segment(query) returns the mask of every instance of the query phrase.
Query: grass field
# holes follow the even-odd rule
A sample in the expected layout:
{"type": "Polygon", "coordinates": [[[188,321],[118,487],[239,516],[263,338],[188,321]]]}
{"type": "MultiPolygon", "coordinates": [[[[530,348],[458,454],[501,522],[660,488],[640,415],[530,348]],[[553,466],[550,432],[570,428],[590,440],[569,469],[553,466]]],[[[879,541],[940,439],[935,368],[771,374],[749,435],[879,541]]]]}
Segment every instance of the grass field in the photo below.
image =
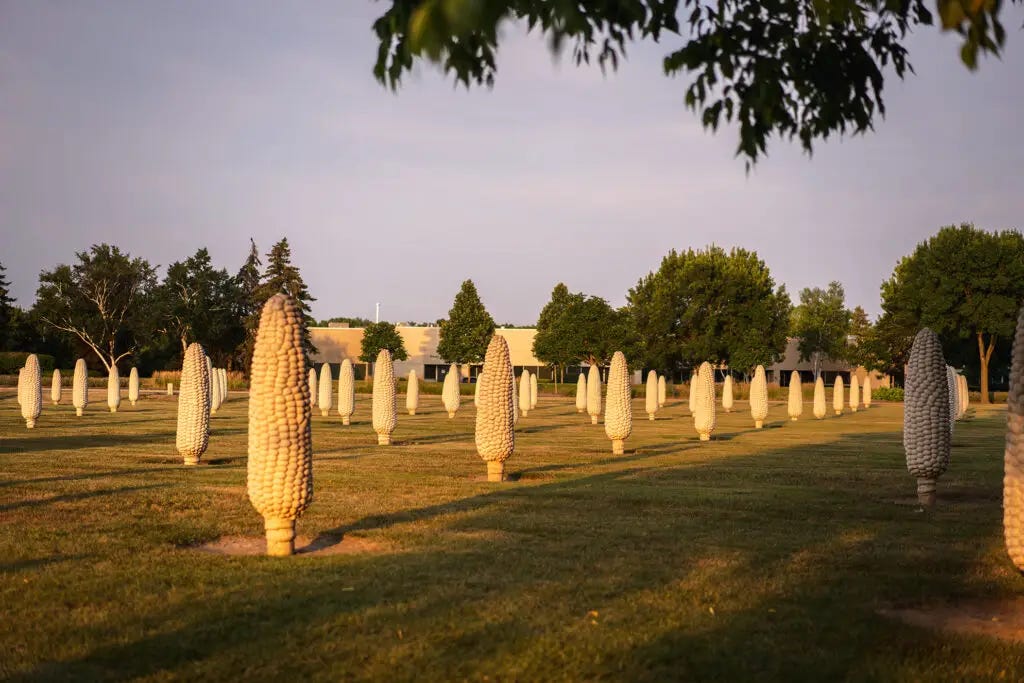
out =
{"type": "Polygon", "coordinates": [[[1024,680],[1024,646],[988,638],[920,629],[879,616],[880,608],[1017,597],[1024,585],[1005,555],[1001,538],[1002,445],[1005,408],[973,409],[956,428],[951,469],[940,481],[938,506],[924,513],[913,504],[915,481],[906,473],[900,439],[902,405],[882,404],[834,419],[787,421],[783,404],[773,405],[766,430],[753,430],[746,408],[720,418],[715,440],[700,444],[682,402],[673,401],[653,424],[634,401],[634,429],[624,456],[613,457],[602,427],[575,413],[571,399],[548,397],[519,424],[511,483],[488,484],[473,444],[473,402],[449,421],[436,396],[424,396],[416,417],[400,416],[393,448],[376,447],[365,395],[349,428],[336,417],[314,417],[316,501],[299,523],[299,532],[323,545],[352,545],[356,552],[280,559],[214,555],[192,547],[222,536],[261,536],[262,523],[245,496],[246,401],[237,393],[214,419],[206,465],[185,470],[174,449],[174,400],[154,396],[111,416],[98,391],[85,417],[76,419],[71,406],[46,407],[35,431],[25,430],[12,390],[0,394],[0,678],[15,680],[187,679],[192,680],[691,680],[1024,680]]]}

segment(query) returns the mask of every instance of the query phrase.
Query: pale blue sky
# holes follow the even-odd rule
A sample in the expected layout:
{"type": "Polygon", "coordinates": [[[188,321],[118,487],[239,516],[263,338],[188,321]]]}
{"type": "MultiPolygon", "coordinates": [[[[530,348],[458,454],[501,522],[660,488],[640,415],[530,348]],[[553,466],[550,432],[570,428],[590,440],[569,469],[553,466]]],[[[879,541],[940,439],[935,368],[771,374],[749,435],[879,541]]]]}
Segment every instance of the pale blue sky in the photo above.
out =
{"type": "Polygon", "coordinates": [[[820,144],[812,160],[782,140],[748,177],[735,152],[735,130],[706,134],[682,104],[684,81],[662,76],[660,59],[677,41],[637,46],[616,74],[555,63],[541,39],[509,25],[495,89],[457,90],[432,67],[422,65],[395,96],[372,79],[375,44],[369,25],[384,5],[370,2],[0,2],[0,254],[20,305],[32,303],[39,270],[73,260],[73,252],[106,240],[164,267],[206,245],[218,265],[237,271],[252,235],[263,252],[285,234],[316,302],[314,315],[372,315],[376,300],[389,320],[432,320],[445,315],[462,279],[473,278],[496,320],[531,324],[557,281],[621,305],[628,289],[673,247],[741,246],[756,250],[791,292],[837,279],[845,285],[849,303],[878,312],[878,288],[899,258],[942,225],[968,220],[987,228],[1020,228],[1024,207],[1024,148],[1018,132],[1024,105],[1024,39],[1020,6],[1004,7],[1009,42],[1002,61],[987,59],[973,75],[957,61],[958,39],[932,29],[910,39],[917,77],[887,83],[888,116],[871,136],[820,144]]]}

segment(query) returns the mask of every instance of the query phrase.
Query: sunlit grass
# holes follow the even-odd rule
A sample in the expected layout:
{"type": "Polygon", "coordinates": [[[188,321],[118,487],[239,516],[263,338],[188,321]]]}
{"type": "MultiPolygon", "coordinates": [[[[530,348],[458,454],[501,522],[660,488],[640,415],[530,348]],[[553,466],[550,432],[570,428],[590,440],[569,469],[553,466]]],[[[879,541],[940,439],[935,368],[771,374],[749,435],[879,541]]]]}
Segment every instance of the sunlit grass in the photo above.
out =
{"type": "Polygon", "coordinates": [[[352,426],[314,415],[316,501],[299,523],[299,535],[326,540],[362,538],[369,552],[283,559],[206,555],[189,546],[227,535],[261,536],[261,521],[245,496],[246,403],[237,393],[216,418],[204,466],[185,470],[174,450],[174,400],[150,397],[113,415],[98,401],[79,419],[70,406],[46,407],[35,431],[24,429],[12,391],[0,392],[0,676],[15,679],[185,678],[192,680],[286,679],[587,680],[901,678],[905,679],[1024,678],[1024,647],[913,628],[876,615],[881,607],[1018,595],[1024,582],[1012,569],[1000,542],[1003,408],[974,411],[956,428],[952,468],[940,481],[937,509],[922,513],[912,503],[915,482],[905,471],[900,440],[902,406],[883,404],[838,418],[787,420],[783,403],[773,405],[767,429],[754,431],[746,409],[720,416],[715,441],[699,443],[683,401],[673,401],[655,423],[647,421],[642,401],[634,401],[634,429],[625,456],[612,456],[609,439],[565,398],[542,397],[540,407],[519,423],[516,453],[507,465],[516,480],[499,485],[484,482],[485,467],[473,448],[473,402],[448,420],[437,396],[422,396],[420,415],[400,415],[393,448],[378,447],[369,423],[369,397],[360,395],[352,426]]]}

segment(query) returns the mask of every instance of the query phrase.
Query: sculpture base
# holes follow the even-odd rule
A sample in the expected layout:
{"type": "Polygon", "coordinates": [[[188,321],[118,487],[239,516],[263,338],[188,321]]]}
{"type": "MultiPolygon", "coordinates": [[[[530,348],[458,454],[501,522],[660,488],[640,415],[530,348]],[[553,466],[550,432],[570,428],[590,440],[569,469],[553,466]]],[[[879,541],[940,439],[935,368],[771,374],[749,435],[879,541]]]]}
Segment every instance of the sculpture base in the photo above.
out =
{"type": "Polygon", "coordinates": [[[342,423],[345,427],[346,426],[350,425],[350,417],[346,416],[342,416],[342,423]]]}
{"type": "Polygon", "coordinates": [[[329,414],[329,410],[321,409],[321,413],[322,417],[327,417],[329,414]]]}
{"type": "Polygon", "coordinates": [[[856,407],[851,407],[851,413],[852,411],[854,413],[858,411],[858,408],[856,407]]]}
{"type": "Polygon", "coordinates": [[[378,434],[378,445],[391,445],[391,438],[390,434],[378,434]]]}
{"type": "Polygon", "coordinates": [[[189,466],[195,466],[199,464],[199,456],[191,455],[184,455],[183,459],[184,465],[189,466]]]}
{"type": "Polygon", "coordinates": [[[838,416],[842,414],[842,410],[835,410],[835,415],[838,416]]]}
{"type": "Polygon", "coordinates": [[[29,430],[30,429],[34,428],[36,422],[35,419],[26,419],[26,426],[29,430]]]}
{"type": "Polygon", "coordinates": [[[598,417],[599,416],[593,415],[591,417],[591,423],[594,425],[598,424],[598,417]]]}
{"type": "Polygon", "coordinates": [[[755,429],[759,429],[763,428],[763,421],[761,420],[755,420],[755,429]]]}
{"type": "Polygon", "coordinates": [[[488,482],[501,482],[505,480],[504,463],[500,461],[487,461],[487,478],[488,482]]]}
{"type": "Polygon", "coordinates": [[[624,440],[618,439],[612,439],[612,451],[614,455],[620,455],[624,454],[624,440]]]}
{"type": "Polygon", "coordinates": [[[76,416],[82,416],[83,414],[83,409],[81,408],[76,408],[76,416]]]}
{"type": "Polygon", "coordinates": [[[655,421],[655,414],[653,413],[649,413],[649,420],[651,421],[655,421]]]}
{"type": "Polygon", "coordinates": [[[130,401],[130,404],[133,408],[136,404],[136,401],[130,401]]]}
{"type": "Polygon", "coordinates": [[[710,439],[710,434],[708,433],[700,433],[699,435],[700,441],[709,441],[710,439]]]}
{"type": "Polygon", "coordinates": [[[455,417],[456,413],[455,411],[448,411],[448,417],[451,419],[455,417]]]}
{"type": "Polygon", "coordinates": [[[796,421],[799,419],[795,416],[791,416],[791,421],[796,421]]]}
{"type": "Polygon", "coordinates": [[[118,412],[117,411],[117,407],[112,406],[108,406],[109,408],[109,412],[114,413],[118,412]]]}
{"type": "Polygon", "coordinates": [[[267,556],[289,556],[294,554],[295,520],[271,519],[267,518],[265,522],[267,549],[267,556]]]}
{"type": "Polygon", "coordinates": [[[917,490],[918,500],[921,505],[925,507],[931,507],[936,502],[936,480],[933,478],[917,478],[917,490]]]}
{"type": "Polygon", "coordinates": [[[417,415],[416,414],[416,410],[414,409],[409,409],[408,411],[408,415],[413,416],[417,415]]]}

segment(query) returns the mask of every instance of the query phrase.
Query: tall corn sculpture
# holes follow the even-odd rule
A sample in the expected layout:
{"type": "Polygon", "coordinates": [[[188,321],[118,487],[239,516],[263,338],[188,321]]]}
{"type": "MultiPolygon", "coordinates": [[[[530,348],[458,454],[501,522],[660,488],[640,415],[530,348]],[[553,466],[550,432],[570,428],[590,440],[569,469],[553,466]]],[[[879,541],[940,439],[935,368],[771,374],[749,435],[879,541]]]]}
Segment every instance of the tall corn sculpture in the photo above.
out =
{"type": "Polygon", "coordinates": [[[415,370],[410,370],[407,383],[406,402],[406,408],[410,416],[415,416],[418,408],[419,400],[419,393],[418,378],[415,370]]]}
{"type": "Polygon", "coordinates": [[[527,416],[531,406],[530,378],[530,374],[528,370],[524,369],[521,374],[518,389],[518,400],[517,404],[522,416],[527,416]]]}
{"type": "Polygon", "coordinates": [[[73,378],[72,397],[72,403],[76,410],[76,415],[81,416],[88,403],[88,371],[86,363],[83,358],[78,358],[76,362],[73,378]]]}
{"type": "Polygon", "coordinates": [[[479,407],[480,381],[480,373],[478,373],[476,380],[474,384],[474,406],[479,407]]]}
{"type": "Polygon", "coordinates": [[[794,370],[791,374],[790,379],[788,397],[788,414],[792,421],[796,421],[802,415],[803,409],[802,386],[800,375],[798,371],[794,370]]]}
{"type": "Polygon", "coordinates": [[[286,556],[294,553],[295,522],[313,500],[311,412],[308,376],[308,360],[302,345],[304,322],[303,315],[293,298],[277,293],[267,301],[262,310],[252,359],[249,406],[248,495],[255,509],[264,517],[268,556],[286,556]]]}
{"type": "Polygon", "coordinates": [[[478,379],[480,386],[480,400],[475,423],[475,442],[478,453],[487,465],[487,476],[489,482],[502,482],[505,478],[504,462],[513,454],[515,445],[514,424],[516,411],[513,403],[515,395],[515,382],[507,342],[502,336],[494,334],[489,342],[484,361],[484,371],[478,379]]]}
{"type": "Polygon", "coordinates": [[[959,417],[958,412],[959,398],[957,395],[957,385],[956,374],[952,366],[946,365],[947,377],[947,389],[950,418],[950,423],[949,427],[951,435],[953,434],[955,422],[959,417]]]}
{"type": "Polygon", "coordinates": [[[577,381],[575,405],[578,413],[583,413],[586,411],[587,401],[587,390],[586,375],[581,372],[577,381]]]}
{"type": "Polygon", "coordinates": [[[442,398],[444,406],[450,419],[455,416],[461,405],[459,370],[458,366],[453,363],[444,379],[442,391],[442,398]]]}
{"type": "Polygon", "coordinates": [[[645,389],[645,409],[651,422],[655,420],[655,415],[658,409],[658,380],[657,373],[651,369],[648,374],[645,389]]]}
{"type": "Polygon", "coordinates": [[[961,389],[960,395],[962,404],[961,409],[961,414],[965,413],[969,407],[969,386],[966,377],[961,375],[960,377],[961,389]]]}
{"type": "Polygon", "coordinates": [[[212,378],[207,375],[207,366],[204,352],[200,344],[192,343],[187,347],[183,361],[178,398],[177,416],[176,449],[182,457],[185,465],[193,466],[198,464],[208,445],[212,393],[209,388],[212,378]]]}
{"type": "Polygon", "coordinates": [[[601,411],[601,403],[602,395],[600,372],[596,364],[592,364],[588,370],[587,383],[587,411],[591,419],[591,424],[597,424],[601,411]]]}
{"type": "Polygon", "coordinates": [[[323,417],[328,416],[333,404],[333,377],[330,364],[325,362],[321,365],[320,374],[318,380],[318,396],[317,403],[323,417]]]}
{"type": "Polygon", "coordinates": [[[871,393],[872,391],[872,384],[870,375],[866,374],[861,389],[861,402],[864,408],[866,409],[870,408],[872,399],[871,393]]]}
{"type": "Polygon", "coordinates": [[[751,415],[755,423],[755,428],[759,429],[763,428],[763,421],[767,417],[768,409],[768,404],[767,383],[765,373],[763,366],[758,365],[755,370],[754,375],[749,388],[749,400],[751,415]]]}
{"type": "Polygon", "coordinates": [[[538,402],[538,382],[536,373],[530,373],[530,406],[531,410],[536,409],[538,402]]]}
{"type": "Polygon", "coordinates": [[[696,403],[697,377],[697,371],[692,372],[689,384],[688,411],[693,415],[696,403]]]}
{"type": "Polygon", "coordinates": [[[813,401],[813,413],[815,418],[821,419],[827,414],[825,388],[823,378],[819,375],[815,382],[813,401]]]}
{"type": "Polygon", "coordinates": [[[19,399],[22,415],[26,422],[26,427],[30,429],[34,427],[41,412],[42,404],[42,373],[37,354],[29,354],[22,372],[19,376],[19,399]]]}
{"type": "Polygon", "coordinates": [[[606,434],[612,441],[612,454],[620,455],[624,453],[624,440],[630,436],[632,424],[631,403],[631,394],[629,372],[625,357],[620,351],[616,351],[613,355],[609,371],[605,402],[605,418],[604,422],[606,434]]]}
{"type": "Polygon", "coordinates": [[[140,397],[140,385],[139,374],[137,368],[133,366],[130,371],[128,387],[128,399],[131,406],[135,406],[140,397]]]}
{"type": "Polygon", "coordinates": [[[703,362],[699,367],[697,374],[695,375],[696,391],[693,417],[695,429],[698,433],[701,441],[708,441],[716,426],[716,408],[714,374],[712,367],[708,362],[703,362]]]}
{"type": "Polygon", "coordinates": [[[722,405],[725,412],[728,413],[732,411],[734,404],[734,396],[733,398],[734,383],[733,378],[731,374],[726,375],[723,385],[722,405]]]}
{"type": "Polygon", "coordinates": [[[222,402],[222,385],[219,379],[219,368],[211,368],[211,373],[209,377],[209,412],[212,416],[216,414],[222,402]]]}
{"type": "Polygon", "coordinates": [[[512,398],[513,402],[513,428],[517,425],[520,417],[518,392],[513,374],[512,398]]]}
{"type": "Polygon", "coordinates": [[[833,407],[834,411],[837,416],[842,414],[844,407],[844,383],[842,377],[837,375],[837,376],[834,382],[833,395],[833,407]]]}
{"type": "Polygon", "coordinates": [[[1024,307],[1019,314],[1012,348],[1006,434],[1004,456],[1003,507],[1005,544],[1009,555],[1018,570],[1024,573],[1024,307]]]}
{"type": "Polygon", "coordinates": [[[311,407],[316,407],[317,400],[319,396],[318,385],[318,377],[315,368],[310,367],[308,373],[308,382],[310,398],[310,403],[311,407]]]}
{"type": "Polygon", "coordinates": [[[53,405],[59,405],[62,397],[62,377],[59,369],[54,369],[51,379],[51,401],[53,405]]]}
{"type": "Polygon", "coordinates": [[[658,377],[658,408],[664,408],[667,398],[667,389],[665,377],[662,375],[658,377]]]}
{"type": "Polygon", "coordinates": [[[931,329],[923,328],[915,337],[908,362],[905,385],[905,405],[903,439],[908,471],[917,478],[917,488],[918,498],[922,505],[929,506],[935,502],[936,480],[948,469],[951,442],[946,367],[938,337],[931,329]]]}
{"type": "Polygon", "coordinates": [[[117,411],[121,401],[119,373],[116,365],[112,365],[108,376],[107,395],[107,404],[110,412],[113,413],[117,411]]]}
{"type": "Polygon", "coordinates": [[[391,445],[391,434],[397,425],[397,416],[394,375],[394,370],[391,352],[387,349],[381,349],[378,354],[374,368],[372,403],[372,420],[373,428],[378,436],[378,445],[391,445]]]}
{"type": "Polygon", "coordinates": [[[171,381],[167,383],[166,391],[166,395],[169,396],[173,396],[174,394],[174,385],[171,381]]]}
{"type": "Polygon", "coordinates": [[[342,362],[339,373],[338,390],[338,413],[342,418],[342,425],[350,425],[351,416],[354,412],[355,402],[355,387],[354,370],[350,359],[346,358],[342,362]]]}
{"type": "Polygon", "coordinates": [[[851,372],[850,386],[849,391],[849,406],[852,412],[857,412],[860,400],[859,384],[857,375],[851,372]]]}

